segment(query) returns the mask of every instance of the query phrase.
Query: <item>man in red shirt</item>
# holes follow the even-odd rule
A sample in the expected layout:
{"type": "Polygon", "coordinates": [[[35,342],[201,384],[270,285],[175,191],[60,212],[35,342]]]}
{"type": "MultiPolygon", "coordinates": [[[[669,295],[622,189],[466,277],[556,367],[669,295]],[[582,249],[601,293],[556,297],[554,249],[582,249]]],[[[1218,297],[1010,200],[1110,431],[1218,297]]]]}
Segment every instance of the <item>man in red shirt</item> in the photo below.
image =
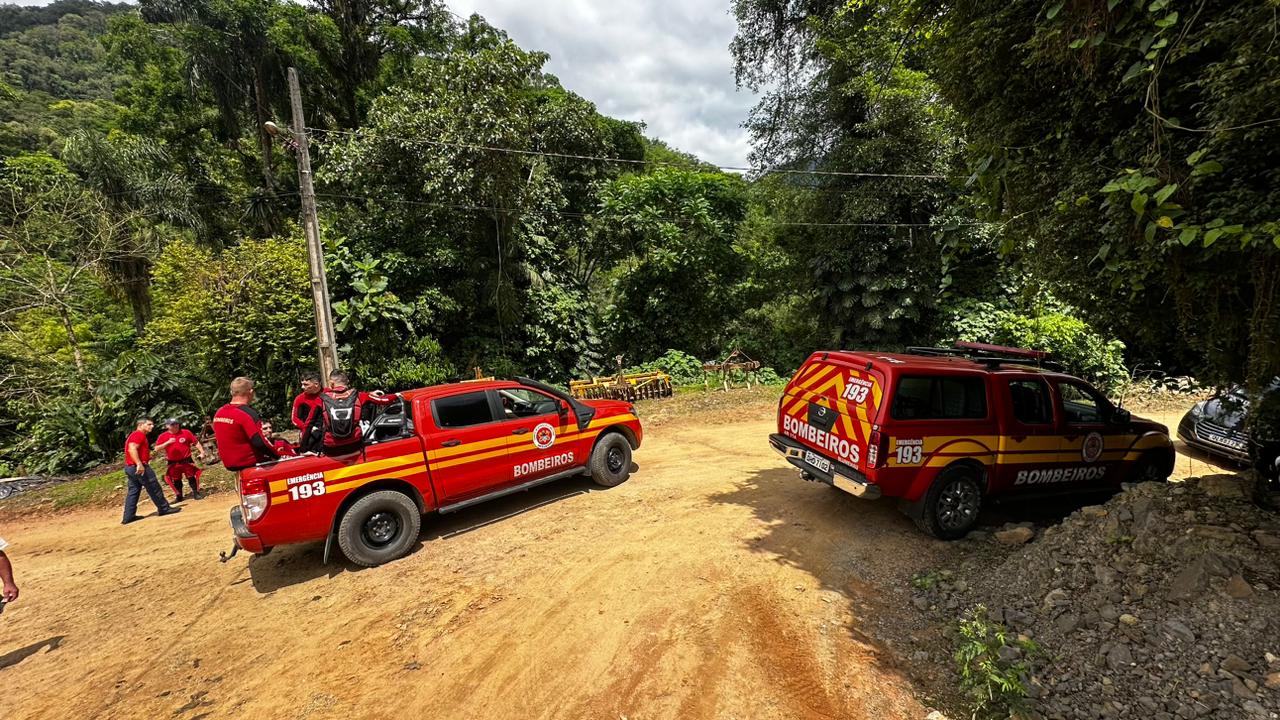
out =
{"type": "Polygon", "coordinates": [[[317,452],[321,450],[323,434],[322,422],[323,404],[321,395],[324,389],[318,373],[308,372],[301,375],[301,385],[303,392],[295,397],[292,412],[292,423],[299,431],[299,444],[298,449],[302,452],[317,452]]]}
{"type": "Polygon", "coordinates": [[[182,428],[178,419],[172,418],[166,421],[166,431],[158,436],[153,450],[164,450],[168,464],[164,477],[165,481],[175,493],[175,503],[183,500],[183,478],[187,476],[194,499],[202,499],[198,483],[202,471],[195,466],[192,456],[193,446],[199,453],[202,461],[207,459],[206,452],[199,440],[190,430],[182,428]]]}
{"type": "Polygon", "coordinates": [[[221,460],[227,469],[237,473],[261,462],[278,459],[279,455],[266,440],[262,433],[262,422],[260,416],[251,406],[255,394],[253,381],[246,377],[237,377],[230,384],[231,401],[216,412],[213,419],[215,440],[221,460]]]}
{"type": "Polygon", "coordinates": [[[126,465],[124,469],[128,482],[122,524],[129,524],[139,519],[136,510],[141,491],[145,489],[148,495],[158,510],[157,515],[166,515],[179,512],[180,508],[172,507],[165,498],[154,473],[149,464],[150,454],[150,445],[147,436],[154,426],[153,422],[148,418],[143,418],[138,421],[135,431],[127,437],[125,445],[126,465]]]}
{"type": "Polygon", "coordinates": [[[333,370],[329,376],[330,387],[322,392],[323,453],[327,455],[334,456],[356,452],[363,446],[364,438],[361,423],[366,420],[364,413],[366,405],[388,405],[399,398],[396,394],[385,394],[381,391],[363,392],[349,387],[349,376],[345,371],[333,370]]]}
{"type": "Polygon", "coordinates": [[[298,455],[297,449],[284,439],[278,438],[274,435],[273,428],[270,422],[264,421],[262,424],[262,432],[264,437],[271,446],[275,449],[281,458],[289,457],[293,457],[298,455]]]}

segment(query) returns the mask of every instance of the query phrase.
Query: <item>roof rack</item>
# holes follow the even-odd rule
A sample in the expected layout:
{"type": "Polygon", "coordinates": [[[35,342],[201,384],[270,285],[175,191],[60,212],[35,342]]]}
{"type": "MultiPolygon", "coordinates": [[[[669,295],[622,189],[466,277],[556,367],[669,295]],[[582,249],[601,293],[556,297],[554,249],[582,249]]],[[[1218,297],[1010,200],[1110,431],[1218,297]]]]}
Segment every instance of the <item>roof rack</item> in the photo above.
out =
{"type": "Polygon", "coordinates": [[[1061,364],[1047,359],[1050,354],[1046,351],[1011,347],[982,343],[959,341],[952,348],[920,346],[910,346],[906,348],[906,353],[923,355],[959,357],[991,367],[995,367],[1005,363],[1032,364],[1038,367],[1061,370],[1061,364]]]}

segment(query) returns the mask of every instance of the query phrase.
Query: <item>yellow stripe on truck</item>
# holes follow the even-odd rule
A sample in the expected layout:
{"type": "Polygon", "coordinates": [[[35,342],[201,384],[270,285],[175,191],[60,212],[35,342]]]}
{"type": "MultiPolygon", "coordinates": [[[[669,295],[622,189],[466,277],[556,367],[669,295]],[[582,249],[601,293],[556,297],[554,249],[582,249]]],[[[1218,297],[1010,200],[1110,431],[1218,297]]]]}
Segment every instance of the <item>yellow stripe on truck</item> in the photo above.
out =
{"type": "MultiPolygon", "coordinates": [[[[367,473],[408,463],[421,459],[421,453],[416,452],[408,454],[329,470],[323,472],[323,479],[326,483],[355,475],[367,473]]],[[[269,492],[279,492],[287,490],[287,478],[270,481],[269,486],[269,492]]]]}
{"type": "MultiPolygon", "coordinates": [[[[511,447],[531,443],[527,436],[513,436],[477,441],[446,450],[452,451],[446,454],[435,451],[428,452],[427,457],[432,468],[442,469],[502,456],[508,453],[511,447]],[[451,456],[496,446],[502,446],[493,450],[447,460],[437,460],[442,456],[451,456]]],[[[422,457],[420,453],[415,453],[358,464],[324,472],[324,479],[327,484],[348,477],[404,465],[422,457]]],[[[557,432],[556,443],[577,440],[595,430],[603,431],[607,427],[636,419],[634,413],[591,421],[586,431],[557,432]]],[[[418,462],[390,473],[339,484],[327,485],[326,492],[336,492],[371,481],[419,473],[427,467],[426,463],[418,462]]],[[[270,481],[269,493],[282,493],[288,490],[286,479],[270,481]]],[[[287,502],[289,497],[286,493],[278,499],[273,496],[273,502],[287,502]]]]}

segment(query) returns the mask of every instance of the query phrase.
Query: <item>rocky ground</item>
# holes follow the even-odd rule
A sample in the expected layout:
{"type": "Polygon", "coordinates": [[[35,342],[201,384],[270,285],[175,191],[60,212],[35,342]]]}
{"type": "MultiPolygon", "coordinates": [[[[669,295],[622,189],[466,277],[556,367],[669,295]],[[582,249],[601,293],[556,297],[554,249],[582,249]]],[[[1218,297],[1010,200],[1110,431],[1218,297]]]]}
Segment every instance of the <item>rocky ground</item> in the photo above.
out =
{"type": "MultiPolygon", "coordinates": [[[[937,617],[956,615],[979,604],[1040,647],[1040,655],[1030,658],[1029,703],[1035,715],[1051,720],[1079,718],[1235,718],[1248,719],[1280,718],[1280,516],[1251,504],[1243,478],[1218,474],[1176,483],[1153,483],[1130,487],[1104,504],[1080,508],[1059,524],[1041,530],[1029,523],[1007,526],[993,533],[979,532],[961,544],[974,546],[953,569],[922,578],[914,589],[916,606],[937,617]],[[990,551],[1001,546],[1013,547],[1008,553],[990,551]]],[[[1011,647],[1004,650],[1006,660],[1014,660],[1020,651],[1011,647]]]]}

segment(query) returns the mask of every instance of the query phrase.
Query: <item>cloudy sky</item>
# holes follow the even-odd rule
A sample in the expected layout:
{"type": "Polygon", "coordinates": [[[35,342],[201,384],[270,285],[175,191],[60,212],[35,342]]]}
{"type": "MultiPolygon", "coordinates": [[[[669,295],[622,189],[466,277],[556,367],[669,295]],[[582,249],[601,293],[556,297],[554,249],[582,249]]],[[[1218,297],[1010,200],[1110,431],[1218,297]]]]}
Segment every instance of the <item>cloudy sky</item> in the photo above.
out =
{"type": "Polygon", "coordinates": [[[603,114],[646,123],[646,133],[719,166],[745,166],[749,145],[741,125],[756,100],[749,91],[736,91],[728,47],[736,26],[729,12],[729,0],[645,0],[626,2],[595,0],[447,0],[448,8],[464,17],[475,12],[506,31],[522,48],[550,53],[547,71],[557,76],[565,87],[593,102],[603,114]]]}
{"type": "MultiPolygon", "coordinates": [[[[452,12],[464,17],[476,12],[507,32],[523,48],[550,53],[547,69],[567,88],[592,101],[603,114],[646,123],[646,134],[719,166],[746,166],[749,145],[742,125],[756,99],[750,92],[736,90],[728,47],[736,29],[727,0],[445,0],[452,12]]],[[[47,4],[48,0],[15,0],[19,4],[47,4]]]]}

